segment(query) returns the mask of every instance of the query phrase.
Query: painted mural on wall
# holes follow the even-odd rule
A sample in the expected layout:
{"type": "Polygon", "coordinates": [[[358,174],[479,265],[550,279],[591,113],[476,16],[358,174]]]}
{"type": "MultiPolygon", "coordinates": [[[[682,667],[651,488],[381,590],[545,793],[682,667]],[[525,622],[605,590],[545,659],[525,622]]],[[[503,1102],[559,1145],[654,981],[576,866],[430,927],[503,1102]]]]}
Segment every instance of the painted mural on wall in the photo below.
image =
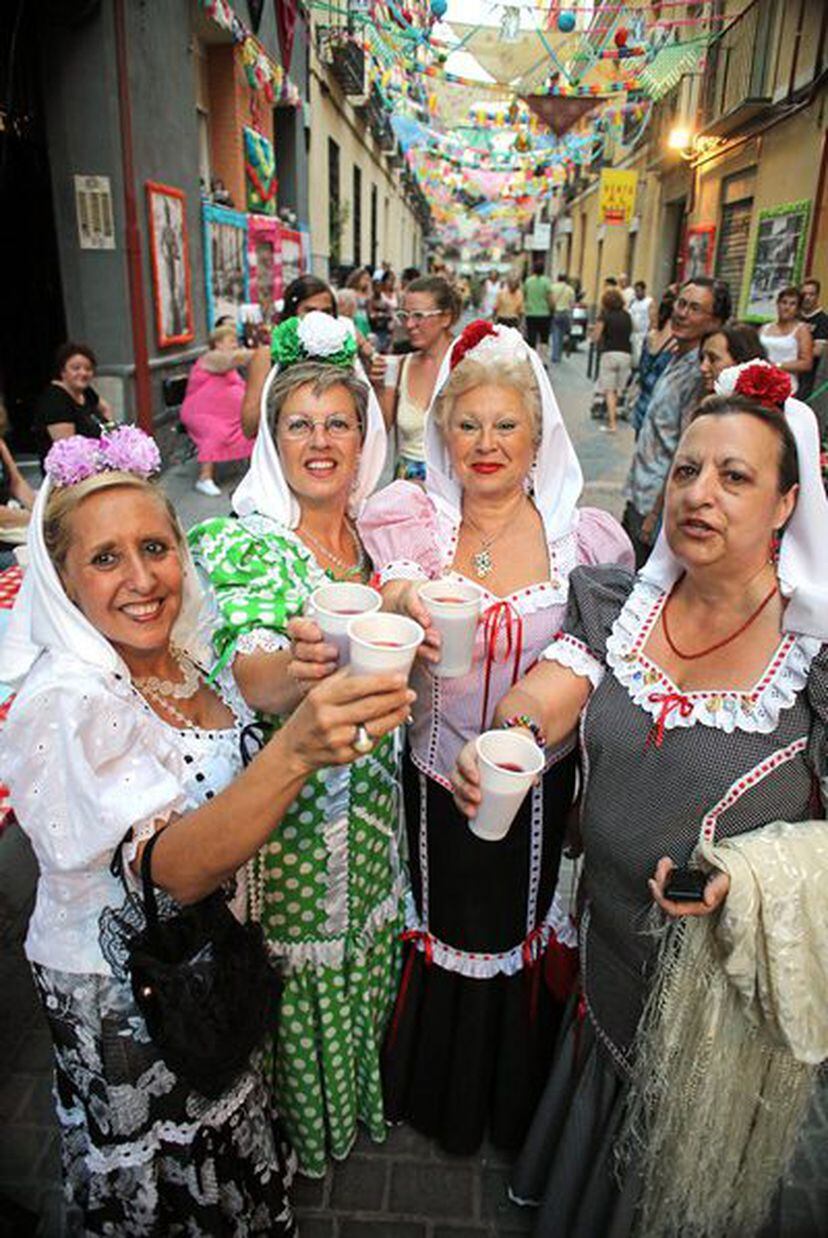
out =
{"type": "Polygon", "coordinates": [[[277,183],[274,146],[270,140],[251,128],[245,127],[243,131],[244,143],[246,205],[249,212],[268,215],[276,215],[277,183]]]}
{"type": "Polygon", "coordinates": [[[186,199],[183,191],[160,183],[146,182],[146,189],[157,343],[162,348],[187,343],[194,339],[194,329],[190,278],[189,249],[186,220],[186,199]]]}
{"type": "Polygon", "coordinates": [[[803,200],[770,209],[762,210],[759,214],[751,275],[744,316],[750,321],[764,321],[776,316],[776,296],[781,289],[789,285],[798,285],[802,276],[811,201],[803,200]]]}
{"type": "Polygon", "coordinates": [[[247,234],[248,218],[244,213],[205,202],[203,207],[205,271],[208,328],[212,329],[221,318],[228,317],[237,320],[240,306],[249,300],[249,277],[247,247],[247,234]]]}

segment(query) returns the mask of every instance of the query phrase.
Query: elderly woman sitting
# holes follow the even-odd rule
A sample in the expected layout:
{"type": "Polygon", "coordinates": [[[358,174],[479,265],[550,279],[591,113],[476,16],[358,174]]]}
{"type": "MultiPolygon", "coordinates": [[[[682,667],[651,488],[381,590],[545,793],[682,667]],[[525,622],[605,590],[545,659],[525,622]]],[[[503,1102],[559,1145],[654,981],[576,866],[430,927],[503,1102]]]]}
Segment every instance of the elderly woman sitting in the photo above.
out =
{"type": "MultiPolygon", "coordinates": [[[[762,361],[720,374],[717,394],[698,405],[677,448],[666,490],[664,527],[652,557],[637,576],[614,567],[576,569],[562,632],[538,663],[497,706],[501,725],[517,713],[559,743],[581,718],[581,741],[588,771],[582,810],[585,907],[581,923],[583,1000],[572,1005],[559,1052],[513,1179],[516,1197],[540,1203],[537,1235],[744,1234],[756,1234],[790,1153],[817,1063],[828,1055],[825,862],[828,826],[811,818],[824,816],[828,714],[827,504],[819,479],[817,422],[807,407],[791,398],[788,377],[762,361]],[[654,903],[670,917],[694,919],[659,949],[656,934],[647,931],[654,903]],[[621,1179],[614,1153],[626,1122],[625,1149],[643,1160],[621,1179]],[[672,872],[691,863],[697,872],[672,872]]],[[[461,753],[456,780],[458,800],[471,817],[481,800],[473,748],[461,753]]]]}
{"type": "Polygon", "coordinates": [[[206,1096],[172,1066],[141,1013],[124,962],[130,931],[143,922],[142,908],[115,873],[137,872],[151,839],[151,874],[164,918],[220,889],[268,839],[316,769],[355,758],[356,720],[378,739],[406,716],[410,693],[393,677],[335,678],[318,687],[242,774],[240,739],[250,714],[228,675],[208,682],[199,645],[200,595],[181,529],[166,497],[147,477],[161,465],[155,444],[135,428],[125,427],[97,441],[73,436],[56,443],[47,457],[47,481],[38,495],[29,531],[30,567],[0,656],[0,675],[9,682],[24,679],[2,734],[0,761],[20,824],[32,841],[41,874],[25,946],[54,1040],[56,1087],[67,1197],[81,1214],[83,1234],[295,1234],[287,1193],[292,1163],[274,1118],[268,1086],[252,1060],[219,1095],[206,1096]]]}
{"type": "Polygon", "coordinates": [[[472,834],[451,800],[448,780],[463,742],[488,724],[496,702],[535,661],[564,618],[570,570],[581,563],[631,563],[630,544],[613,519],[600,511],[576,508],[583,477],[543,366],[515,330],[477,321],[465,329],[444,358],[426,431],[426,487],[399,481],[370,500],[358,526],[381,578],[386,608],[410,614],[428,629],[431,661],[438,655],[438,639],[417,590],[424,581],[441,578],[480,585],[484,609],[471,672],[457,678],[438,678],[423,664],[415,680],[418,696],[403,772],[413,899],[408,910],[408,960],[387,1047],[385,1078],[389,1116],[405,1119],[455,1153],[474,1152],[488,1128],[496,1144],[514,1148],[522,1138],[549,1062],[557,1014],[542,985],[533,996],[526,977],[536,977],[556,925],[563,922],[553,903],[567,811],[575,782],[575,736],[569,734],[546,753],[545,773],[502,843],[487,842],[472,834]]]}

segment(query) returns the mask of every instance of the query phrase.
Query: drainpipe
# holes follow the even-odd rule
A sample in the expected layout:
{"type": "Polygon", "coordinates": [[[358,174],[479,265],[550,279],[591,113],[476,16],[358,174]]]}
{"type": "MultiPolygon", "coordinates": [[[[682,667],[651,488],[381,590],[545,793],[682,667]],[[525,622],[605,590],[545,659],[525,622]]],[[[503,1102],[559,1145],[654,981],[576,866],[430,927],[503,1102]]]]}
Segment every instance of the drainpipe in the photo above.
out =
{"type": "Polygon", "coordinates": [[[828,175],[828,133],[823,132],[820,166],[816,189],[814,197],[813,214],[811,221],[810,234],[808,241],[804,271],[806,276],[811,274],[816,243],[821,221],[820,217],[822,209],[826,209],[823,204],[826,192],[826,179],[828,175]]]}
{"type": "Polygon", "coordinates": [[[126,252],[129,298],[134,361],[136,413],[138,426],[149,434],[153,434],[152,402],[141,257],[140,235],[135,190],[131,106],[129,88],[126,25],[124,0],[114,0],[115,35],[119,113],[126,226],[126,252]]]}

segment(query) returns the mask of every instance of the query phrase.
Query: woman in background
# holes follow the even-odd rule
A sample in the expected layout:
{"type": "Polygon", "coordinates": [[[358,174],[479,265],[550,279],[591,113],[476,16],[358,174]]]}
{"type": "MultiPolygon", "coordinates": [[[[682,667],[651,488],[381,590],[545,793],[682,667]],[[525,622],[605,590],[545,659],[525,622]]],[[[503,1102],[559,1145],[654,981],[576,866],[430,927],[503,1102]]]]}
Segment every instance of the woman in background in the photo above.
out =
{"type": "Polygon", "coordinates": [[[200,469],[194,490],[209,497],[220,497],[222,492],[215,481],[215,463],[249,458],[253,445],[244,435],[241,425],[241,408],[246,384],[236,368],[247,364],[253,356],[253,350],[238,347],[235,327],[231,325],[219,326],[210,334],[208,351],[196,361],[190,372],[180,415],[181,421],[197,448],[200,469]]]}
{"type": "Polygon", "coordinates": [[[396,474],[400,478],[418,481],[425,477],[424,429],[426,412],[431,401],[440,367],[453,338],[452,328],[460,313],[459,297],[453,286],[442,276],[425,276],[413,281],[407,286],[403,299],[403,307],[398,313],[399,321],[407,326],[410,342],[414,351],[401,359],[395,367],[386,369],[386,382],[380,400],[387,428],[396,427],[398,440],[396,474]]]}
{"type": "Polygon", "coordinates": [[[91,385],[97,365],[97,359],[91,348],[81,343],[67,342],[58,349],[55,360],[55,376],[36,402],[34,421],[40,440],[41,464],[52,442],[75,434],[90,438],[99,438],[105,426],[112,418],[112,410],[91,385]]]}
{"type": "Polygon", "coordinates": [[[498,288],[494,303],[494,314],[495,322],[500,325],[520,329],[524,308],[524,300],[520,276],[513,271],[506,276],[505,284],[498,288]]]}
{"type": "Polygon", "coordinates": [[[779,292],[776,299],[777,313],[776,321],[765,324],[761,329],[759,337],[769,360],[791,376],[794,394],[797,390],[799,374],[809,373],[813,364],[813,337],[809,329],[800,319],[801,295],[797,286],[787,286],[779,292]]]}

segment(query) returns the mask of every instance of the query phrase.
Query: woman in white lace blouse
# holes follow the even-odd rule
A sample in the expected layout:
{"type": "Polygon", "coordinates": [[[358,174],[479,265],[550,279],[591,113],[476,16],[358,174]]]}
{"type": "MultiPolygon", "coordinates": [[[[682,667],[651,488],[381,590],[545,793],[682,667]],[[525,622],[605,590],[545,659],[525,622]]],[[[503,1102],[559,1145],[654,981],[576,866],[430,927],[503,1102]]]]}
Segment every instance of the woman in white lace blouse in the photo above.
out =
{"type": "Polygon", "coordinates": [[[0,657],[0,671],[6,681],[24,680],[3,732],[0,760],[19,822],[34,846],[41,873],[26,948],[54,1042],[57,1098],[67,1192],[88,1234],[292,1234],[296,1231],[287,1196],[292,1165],[260,1073],[252,1063],[217,1100],[203,1097],[169,1069],[155,1048],[106,930],[127,892],[109,866],[119,848],[127,875],[135,869],[147,838],[162,829],[152,860],[152,876],[167,904],[196,902],[229,880],[268,837],[315,768],[353,760],[357,722],[378,738],[407,714],[409,695],[396,679],[331,679],[314,691],[242,774],[239,731],[251,716],[229,677],[210,686],[204,677],[197,635],[200,600],[183,536],[167,499],[146,478],[159,464],[157,448],[130,426],[96,441],[73,437],[54,446],[47,461],[47,480],[35,504],[29,537],[30,567],[0,657]]]}

